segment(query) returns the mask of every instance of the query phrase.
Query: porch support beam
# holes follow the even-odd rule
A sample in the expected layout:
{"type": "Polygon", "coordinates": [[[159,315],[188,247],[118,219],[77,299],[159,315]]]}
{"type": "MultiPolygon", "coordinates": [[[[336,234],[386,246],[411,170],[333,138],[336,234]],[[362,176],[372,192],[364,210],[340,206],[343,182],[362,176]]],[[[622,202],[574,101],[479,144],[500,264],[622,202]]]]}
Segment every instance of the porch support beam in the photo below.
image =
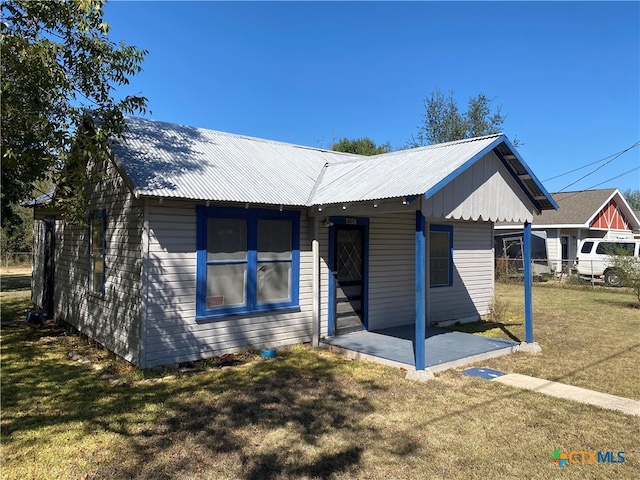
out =
{"type": "Polygon", "coordinates": [[[309,219],[309,223],[311,232],[312,254],[312,290],[313,294],[312,315],[312,347],[319,347],[320,331],[320,260],[318,234],[318,219],[314,217],[309,219]]]}
{"type": "Polygon", "coordinates": [[[416,371],[421,371],[425,370],[426,362],[425,354],[426,314],[426,227],[425,218],[421,210],[416,210],[416,217],[415,240],[415,365],[416,371]]]}
{"type": "Polygon", "coordinates": [[[528,345],[534,342],[533,330],[533,319],[532,296],[532,273],[531,240],[531,224],[525,221],[523,239],[524,287],[525,313],[525,340],[528,345]]]}
{"type": "Polygon", "coordinates": [[[535,354],[541,352],[540,346],[534,341],[533,328],[532,284],[532,268],[531,245],[531,224],[525,221],[523,236],[523,251],[524,289],[525,313],[525,341],[520,344],[519,350],[522,351],[535,354]]]}

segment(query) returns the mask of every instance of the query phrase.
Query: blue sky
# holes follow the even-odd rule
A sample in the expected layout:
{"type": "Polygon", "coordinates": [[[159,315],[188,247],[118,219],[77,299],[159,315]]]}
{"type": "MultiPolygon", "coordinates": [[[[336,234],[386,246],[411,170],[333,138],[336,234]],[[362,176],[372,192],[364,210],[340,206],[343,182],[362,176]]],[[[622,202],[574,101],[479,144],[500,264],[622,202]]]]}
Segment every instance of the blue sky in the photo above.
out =
{"type": "MultiPolygon", "coordinates": [[[[509,116],[503,126],[508,137],[523,142],[518,151],[550,192],[558,191],[600,166],[602,162],[554,180],[546,179],[603,159],[640,141],[640,2],[351,2],[110,2],[105,9],[105,18],[112,26],[110,37],[150,51],[139,74],[118,94],[140,93],[147,97],[154,119],[327,149],[334,139],[368,137],[380,144],[389,141],[394,148],[401,148],[416,131],[424,112],[423,99],[437,87],[445,93],[452,90],[463,111],[469,98],[482,92],[509,116]]],[[[640,166],[640,147],[636,147],[565,190],[616,187],[622,189],[640,189],[640,170],[612,179],[640,166]]]]}

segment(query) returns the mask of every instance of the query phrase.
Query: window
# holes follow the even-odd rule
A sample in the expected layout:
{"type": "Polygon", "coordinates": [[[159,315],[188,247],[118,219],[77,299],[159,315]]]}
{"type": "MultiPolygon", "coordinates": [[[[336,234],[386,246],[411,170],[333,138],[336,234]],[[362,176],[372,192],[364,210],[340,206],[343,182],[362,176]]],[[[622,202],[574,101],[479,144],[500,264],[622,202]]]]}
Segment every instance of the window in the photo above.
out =
{"type": "Polygon", "coordinates": [[[600,242],[596,249],[596,254],[611,255],[623,253],[624,254],[633,255],[635,244],[633,243],[611,242],[600,242]]]}
{"type": "Polygon", "coordinates": [[[581,248],[581,253],[590,253],[593,246],[594,242],[590,241],[585,241],[587,242],[584,242],[581,248]]]}
{"type": "Polygon", "coordinates": [[[106,212],[103,210],[91,212],[89,218],[89,280],[88,291],[92,294],[104,296],[105,292],[105,277],[106,272],[105,268],[106,250],[106,212]]]}
{"type": "Polygon", "coordinates": [[[429,247],[430,283],[431,287],[438,286],[451,286],[453,278],[453,227],[444,225],[430,225],[429,247]]]}
{"type": "Polygon", "coordinates": [[[294,308],[298,307],[299,275],[299,212],[250,209],[218,208],[198,207],[197,303],[196,307],[198,319],[214,318],[232,315],[294,308]]]}

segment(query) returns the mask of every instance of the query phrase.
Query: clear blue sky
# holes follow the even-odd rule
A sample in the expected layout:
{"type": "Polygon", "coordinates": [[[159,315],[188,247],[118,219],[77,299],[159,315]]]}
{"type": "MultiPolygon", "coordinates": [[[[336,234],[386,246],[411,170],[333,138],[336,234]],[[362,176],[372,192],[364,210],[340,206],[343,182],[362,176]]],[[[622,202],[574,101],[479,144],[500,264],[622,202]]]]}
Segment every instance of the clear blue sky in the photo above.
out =
{"type": "MultiPolygon", "coordinates": [[[[598,164],[552,181],[546,179],[617,153],[640,140],[640,2],[320,2],[110,2],[105,9],[107,21],[112,25],[111,38],[148,50],[142,73],[134,77],[130,88],[119,93],[140,93],[146,96],[154,119],[304,145],[328,147],[334,139],[368,137],[378,143],[389,141],[394,148],[402,147],[416,131],[424,112],[423,99],[437,87],[446,92],[452,90],[463,111],[469,98],[483,92],[508,115],[503,132],[525,144],[518,151],[551,193],[559,190],[603,164],[598,164]]],[[[607,180],[640,166],[640,146],[626,153],[567,190],[610,187],[640,189],[640,169],[614,180],[607,180]]]]}

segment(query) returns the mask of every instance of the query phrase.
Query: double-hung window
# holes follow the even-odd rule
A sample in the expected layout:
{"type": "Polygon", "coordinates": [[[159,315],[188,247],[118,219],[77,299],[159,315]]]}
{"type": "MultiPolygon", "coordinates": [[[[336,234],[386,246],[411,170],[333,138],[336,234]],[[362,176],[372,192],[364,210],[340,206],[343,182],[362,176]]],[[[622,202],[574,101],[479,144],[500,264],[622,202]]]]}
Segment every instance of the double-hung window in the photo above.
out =
{"type": "Polygon", "coordinates": [[[429,248],[430,274],[430,284],[432,287],[437,286],[451,286],[453,282],[453,227],[446,225],[430,225],[429,248]]]}
{"type": "Polygon", "coordinates": [[[106,214],[105,210],[91,212],[89,216],[89,269],[88,290],[91,294],[104,296],[105,292],[105,277],[106,272],[105,268],[106,252],[106,214]]]}
{"type": "Polygon", "coordinates": [[[198,319],[216,318],[232,315],[297,308],[299,303],[299,212],[252,209],[198,207],[197,286],[196,312],[198,319]]]}

